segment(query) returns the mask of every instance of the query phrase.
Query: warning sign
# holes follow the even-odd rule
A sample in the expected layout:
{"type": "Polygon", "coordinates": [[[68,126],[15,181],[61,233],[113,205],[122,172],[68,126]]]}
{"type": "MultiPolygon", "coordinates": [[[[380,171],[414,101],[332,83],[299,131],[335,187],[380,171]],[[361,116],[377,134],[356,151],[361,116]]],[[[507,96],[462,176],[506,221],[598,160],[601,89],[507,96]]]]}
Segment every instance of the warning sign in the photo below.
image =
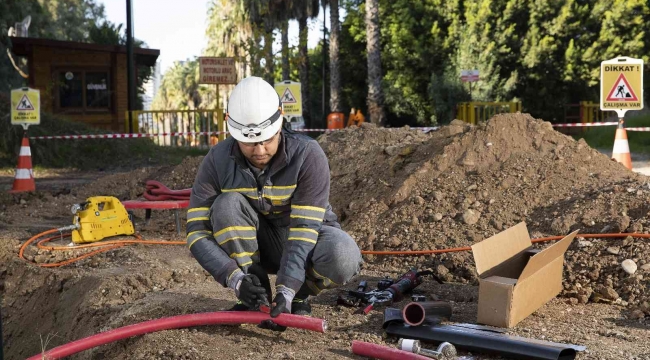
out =
{"type": "Polygon", "coordinates": [[[295,96],[294,96],[289,88],[286,88],[281,98],[281,101],[284,103],[296,103],[296,101],[295,96]]]}
{"type": "Polygon", "coordinates": [[[28,95],[23,95],[23,96],[19,102],[17,108],[16,106],[16,110],[34,110],[34,107],[31,102],[27,96],[28,95]]]}
{"type": "Polygon", "coordinates": [[[19,89],[15,89],[11,91],[11,123],[15,125],[35,125],[40,124],[40,94],[39,90],[27,88],[23,88],[19,89]]]}
{"type": "Polygon", "coordinates": [[[199,57],[199,70],[200,73],[199,84],[237,84],[237,79],[236,64],[234,58],[230,58],[226,57],[222,58],[216,57],[199,57]]]}
{"type": "Polygon", "coordinates": [[[286,81],[282,81],[284,82],[274,84],[275,89],[278,94],[283,105],[283,110],[285,116],[295,117],[302,116],[301,84],[298,82],[286,81]]]}
{"type": "Polygon", "coordinates": [[[643,108],[643,60],[626,57],[620,57],[614,59],[606,60],[601,63],[601,110],[611,110],[616,111],[621,118],[627,110],[639,110],[643,108]]]}

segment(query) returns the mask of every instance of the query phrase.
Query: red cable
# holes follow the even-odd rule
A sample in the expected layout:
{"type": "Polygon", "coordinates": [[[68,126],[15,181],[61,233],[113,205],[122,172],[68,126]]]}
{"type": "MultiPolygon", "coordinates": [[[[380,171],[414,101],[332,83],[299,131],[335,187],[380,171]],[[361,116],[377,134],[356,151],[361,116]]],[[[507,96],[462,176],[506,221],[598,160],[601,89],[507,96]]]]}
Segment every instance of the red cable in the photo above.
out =
{"type": "Polygon", "coordinates": [[[353,340],[352,345],[352,352],[357,355],[384,360],[432,360],[428,357],[427,357],[409,352],[372,343],[353,340]]]}
{"type": "Polygon", "coordinates": [[[163,330],[209,325],[240,324],[258,324],[265,320],[271,319],[278,325],[324,333],[327,329],[327,324],[325,320],[305,316],[282,314],[275,318],[261,312],[246,311],[242,312],[236,311],[214,312],[183,315],[152,320],[107,331],[66,344],[62,345],[40,354],[32,356],[27,360],[37,360],[46,359],[51,360],[65,357],[99,346],[127,338],[163,330]]]}

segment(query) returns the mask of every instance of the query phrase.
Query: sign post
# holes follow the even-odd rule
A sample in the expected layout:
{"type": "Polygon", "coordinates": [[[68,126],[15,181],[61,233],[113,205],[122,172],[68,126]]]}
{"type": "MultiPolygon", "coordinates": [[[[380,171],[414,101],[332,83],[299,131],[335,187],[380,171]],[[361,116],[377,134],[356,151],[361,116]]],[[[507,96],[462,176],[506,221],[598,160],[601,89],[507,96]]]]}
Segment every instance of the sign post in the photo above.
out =
{"type": "Polygon", "coordinates": [[[600,101],[600,108],[604,111],[615,111],[619,117],[618,126],[615,137],[612,158],[622,164],[631,171],[633,169],[627,136],[624,124],[624,115],[629,110],[639,110],[643,108],[643,60],[627,57],[618,57],[613,59],[601,61],[600,101]]]}
{"type": "Polygon", "coordinates": [[[293,129],[304,128],[304,123],[295,125],[290,122],[293,117],[302,117],[301,83],[288,80],[286,80],[279,83],[274,84],[274,87],[280,98],[282,104],[285,121],[289,122],[293,129]]]}
{"type": "Polygon", "coordinates": [[[475,69],[476,70],[461,70],[461,81],[464,82],[469,82],[469,87],[470,99],[471,101],[472,86],[472,82],[476,82],[479,81],[479,70],[475,69]]]}
{"type": "Polygon", "coordinates": [[[28,126],[40,124],[40,91],[35,89],[27,88],[22,88],[18,89],[11,90],[11,125],[21,125],[26,133],[28,126]]]}
{"type": "Polygon", "coordinates": [[[220,105],[220,97],[219,84],[237,84],[237,75],[235,59],[232,57],[199,57],[199,65],[200,75],[199,84],[216,84],[216,104],[218,120],[218,127],[220,131],[218,137],[220,141],[225,140],[225,129],[222,109],[220,105]]]}

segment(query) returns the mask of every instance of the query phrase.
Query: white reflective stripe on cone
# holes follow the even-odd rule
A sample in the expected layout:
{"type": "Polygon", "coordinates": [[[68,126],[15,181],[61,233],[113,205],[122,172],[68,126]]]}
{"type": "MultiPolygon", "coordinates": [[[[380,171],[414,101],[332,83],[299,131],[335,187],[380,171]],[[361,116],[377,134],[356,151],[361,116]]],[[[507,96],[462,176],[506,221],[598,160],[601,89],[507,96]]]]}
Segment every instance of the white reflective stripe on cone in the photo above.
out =
{"type": "Polygon", "coordinates": [[[22,146],[21,145],[19,156],[31,156],[31,154],[30,147],[22,146]]]}
{"type": "Polygon", "coordinates": [[[613,152],[614,154],[621,153],[630,153],[628,140],[624,139],[616,139],[614,143],[613,152]]]}
{"type": "Polygon", "coordinates": [[[15,179],[30,179],[32,178],[32,174],[30,169],[16,169],[16,172],[15,179]]]}

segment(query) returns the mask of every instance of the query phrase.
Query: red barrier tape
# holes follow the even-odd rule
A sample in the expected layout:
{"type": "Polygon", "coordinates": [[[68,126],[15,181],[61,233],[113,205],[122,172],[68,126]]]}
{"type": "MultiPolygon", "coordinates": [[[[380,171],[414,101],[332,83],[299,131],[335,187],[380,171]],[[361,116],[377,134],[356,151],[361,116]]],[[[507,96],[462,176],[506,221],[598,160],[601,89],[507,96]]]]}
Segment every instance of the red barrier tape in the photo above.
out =
{"type": "Polygon", "coordinates": [[[557,124],[552,124],[553,127],[581,127],[602,126],[611,126],[618,125],[618,122],[596,122],[592,123],[577,123],[557,124]]]}
{"type": "MultiPolygon", "coordinates": [[[[192,136],[211,135],[228,134],[228,131],[212,131],[208,132],[180,132],[158,133],[143,133],[129,134],[125,133],[121,134],[95,134],[73,135],[34,136],[28,138],[31,140],[43,140],[60,139],[65,140],[88,139],[117,139],[140,138],[147,138],[163,136],[192,136]]],[[[344,129],[320,129],[295,129],[292,131],[303,132],[332,132],[344,129]]],[[[439,127],[412,127],[409,129],[419,130],[426,132],[435,131],[439,129],[439,127]]]]}

